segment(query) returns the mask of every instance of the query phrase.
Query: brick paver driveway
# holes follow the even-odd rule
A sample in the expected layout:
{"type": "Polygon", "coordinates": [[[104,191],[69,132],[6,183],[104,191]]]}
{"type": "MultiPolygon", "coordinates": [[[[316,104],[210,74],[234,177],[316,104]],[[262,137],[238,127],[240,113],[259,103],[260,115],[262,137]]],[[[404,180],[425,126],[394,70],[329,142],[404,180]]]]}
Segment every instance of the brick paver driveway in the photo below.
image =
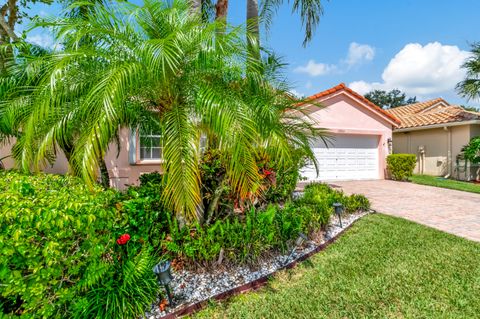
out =
{"type": "Polygon", "coordinates": [[[421,185],[410,183],[385,180],[361,181],[333,182],[330,185],[340,187],[347,193],[358,193],[363,194],[369,198],[372,204],[372,208],[378,212],[405,218],[450,233],[476,241],[480,241],[480,194],[471,193],[421,185]]]}

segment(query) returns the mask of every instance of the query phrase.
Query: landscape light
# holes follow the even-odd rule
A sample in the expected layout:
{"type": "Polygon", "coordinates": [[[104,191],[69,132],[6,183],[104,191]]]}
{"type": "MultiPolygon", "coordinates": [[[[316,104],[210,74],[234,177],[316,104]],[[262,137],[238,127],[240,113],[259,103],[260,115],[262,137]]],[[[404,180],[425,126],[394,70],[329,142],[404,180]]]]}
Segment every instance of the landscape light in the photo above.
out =
{"type": "Polygon", "coordinates": [[[297,238],[295,241],[295,245],[286,260],[285,263],[286,264],[291,257],[292,257],[294,253],[297,249],[298,248],[303,245],[304,242],[308,240],[308,237],[304,234],[300,232],[299,233],[297,238]]]}
{"type": "Polygon", "coordinates": [[[342,212],[343,214],[344,209],[342,204],[337,202],[333,204],[334,209],[337,216],[339,220],[340,226],[342,229],[343,227],[341,217],[342,212]]]}
{"type": "Polygon", "coordinates": [[[171,273],[171,265],[169,261],[163,261],[159,263],[153,268],[153,271],[156,275],[159,283],[164,286],[170,306],[174,305],[173,304],[172,296],[170,291],[169,284],[173,279],[173,277],[171,273]]]}

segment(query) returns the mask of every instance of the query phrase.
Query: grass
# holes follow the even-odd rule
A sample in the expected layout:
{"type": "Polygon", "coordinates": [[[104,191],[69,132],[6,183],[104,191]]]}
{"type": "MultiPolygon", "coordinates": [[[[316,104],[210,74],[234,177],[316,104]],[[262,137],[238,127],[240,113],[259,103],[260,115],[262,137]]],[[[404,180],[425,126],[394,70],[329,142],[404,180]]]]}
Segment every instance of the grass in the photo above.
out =
{"type": "Polygon", "coordinates": [[[463,191],[475,193],[480,193],[480,185],[468,182],[452,180],[450,179],[442,179],[434,176],[422,175],[413,175],[410,179],[413,183],[432,186],[445,188],[463,191]]]}
{"type": "Polygon", "coordinates": [[[356,224],[334,244],[294,269],[280,272],[267,286],[258,291],[234,297],[225,302],[214,304],[194,316],[200,318],[476,318],[480,315],[480,243],[476,243],[401,219],[377,214],[365,217],[356,224]]]}

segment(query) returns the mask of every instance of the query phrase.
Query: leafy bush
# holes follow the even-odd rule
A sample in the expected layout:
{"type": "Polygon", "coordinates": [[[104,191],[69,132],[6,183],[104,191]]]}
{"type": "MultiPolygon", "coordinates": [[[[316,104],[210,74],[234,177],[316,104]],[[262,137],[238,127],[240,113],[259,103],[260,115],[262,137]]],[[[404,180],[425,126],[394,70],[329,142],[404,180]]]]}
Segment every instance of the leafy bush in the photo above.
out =
{"type": "Polygon", "coordinates": [[[327,185],[317,183],[306,186],[304,196],[299,199],[287,202],[283,207],[276,205],[270,205],[265,209],[251,209],[243,216],[235,216],[216,221],[212,224],[204,227],[197,224],[192,227],[180,228],[175,220],[169,220],[169,236],[162,242],[164,253],[168,254],[170,258],[177,258],[207,264],[218,260],[222,254],[224,259],[233,262],[249,263],[254,262],[261,256],[274,250],[286,250],[289,242],[297,237],[299,232],[310,233],[327,225],[332,214],[334,202],[343,202],[347,213],[369,209],[369,201],[362,195],[347,196],[342,192],[334,190],[327,185]]]}
{"type": "Polygon", "coordinates": [[[0,283],[0,303],[5,314],[13,314],[31,318],[93,318],[119,318],[140,316],[156,297],[153,274],[150,267],[153,261],[150,247],[142,241],[143,234],[132,232],[130,242],[120,247],[115,241],[127,229],[134,229],[119,209],[117,192],[96,187],[91,191],[75,178],[45,174],[29,176],[10,171],[1,171],[0,176],[0,283]],[[128,248],[128,255],[124,250],[128,248]]]}
{"type": "Polygon", "coordinates": [[[74,300],[72,305],[73,313],[73,318],[137,318],[154,302],[158,292],[158,284],[152,270],[157,261],[149,249],[140,249],[124,246],[117,250],[121,258],[113,267],[109,267],[107,272],[97,279],[95,284],[88,284],[88,280],[79,283],[79,287],[82,287],[84,291],[79,298],[74,300]]]}
{"type": "Polygon", "coordinates": [[[164,207],[162,199],[162,176],[158,173],[151,173],[149,174],[144,174],[140,176],[140,186],[133,186],[128,188],[125,194],[119,195],[117,207],[122,214],[124,221],[124,231],[131,234],[138,234],[140,240],[148,240],[149,244],[156,249],[160,247],[160,242],[164,233],[168,230],[168,219],[167,215],[172,214],[164,207]]]}
{"type": "Polygon", "coordinates": [[[300,170],[305,164],[305,158],[304,153],[300,150],[296,150],[292,152],[293,157],[292,162],[287,165],[282,166],[274,161],[271,162],[272,169],[275,175],[275,182],[265,191],[265,198],[267,202],[282,202],[290,199],[300,179],[300,170]]]}
{"type": "Polygon", "coordinates": [[[416,156],[413,154],[392,154],[387,157],[387,168],[391,175],[392,179],[402,181],[406,180],[412,175],[416,164],[416,156]]]}
{"type": "Polygon", "coordinates": [[[211,225],[202,228],[198,223],[193,228],[185,227],[181,229],[175,221],[171,221],[170,234],[163,242],[165,251],[170,257],[191,260],[200,263],[207,263],[217,261],[223,249],[223,258],[232,262],[249,263],[254,262],[263,254],[275,249],[287,249],[287,242],[297,236],[299,231],[306,232],[325,225],[328,219],[309,207],[290,203],[284,209],[272,204],[264,210],[249,209],[243,219],[237,216],[223,220],[218,220],[211,225]]]}
{"type": "Polygon", "coordinates": [[[324,209],[331,209],[333,212],[333,204],[337,202],[342,203],[347,213],[353,213],[359,211],[366,211],[370,209],[370,202],[364,195],[358,194],[353,194],[349,196],[345,195],[342,191],[335,190],[326,184],[320,183],[313,183],[306,186],[304,190],[304,196],[298,200],[313,205],[320,205],[324,209]]]}
{"type": "Polygon", "coordinates": [[[364,211],[364,212],[369,210],[371,206],[369,201],[364,195],[358,194],[353,194],[349,196],[347,201],[346,202],[346,211],[349,212],[364,211]]]}
{"type": "Polygon", "coordinates": [[[281,167],[273,161],[261,150],[259,150],[256,159],[257,170],[261,177],[261,184],[258,189],[258,193],[242,197],[237,193],[233,191],[233,187],[230,185],[223,153],[216,149],[209,149],[202,155],[202,159],[200,165],[200,175],[202,183],[202,194],[203,206],[205,210],[204,219],[207,224],[211,224],[217,219],[222,218],[230,214],[233,210],[243,213],[253,207],[267,206],[270,203],[277,203],[282,202],[290,198],[295,188],[298,181],[301,156],[292,151],[296,157],[288,167],[281,167]]]}

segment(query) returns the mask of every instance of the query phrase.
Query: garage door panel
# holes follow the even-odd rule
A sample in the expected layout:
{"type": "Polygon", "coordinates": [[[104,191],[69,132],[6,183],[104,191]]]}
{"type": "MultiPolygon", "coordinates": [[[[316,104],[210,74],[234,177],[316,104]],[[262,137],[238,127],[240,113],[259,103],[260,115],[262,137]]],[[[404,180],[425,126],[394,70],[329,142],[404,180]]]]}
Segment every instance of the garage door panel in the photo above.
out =
{"type": "Polygon", "coordinates": [[[302,169],[301,174],[310,181],[321,180],[337,180],[360,179],[374,179],[378,178],[379,173],[378,148],[378,136],[340,135],[335,136],[333,144],[328,148],[321,142],[317,141],[313,143],[313,153],[317,159],[319,171],[319,175],[317,176],[314,165],[310,163],[302,169]]]}

